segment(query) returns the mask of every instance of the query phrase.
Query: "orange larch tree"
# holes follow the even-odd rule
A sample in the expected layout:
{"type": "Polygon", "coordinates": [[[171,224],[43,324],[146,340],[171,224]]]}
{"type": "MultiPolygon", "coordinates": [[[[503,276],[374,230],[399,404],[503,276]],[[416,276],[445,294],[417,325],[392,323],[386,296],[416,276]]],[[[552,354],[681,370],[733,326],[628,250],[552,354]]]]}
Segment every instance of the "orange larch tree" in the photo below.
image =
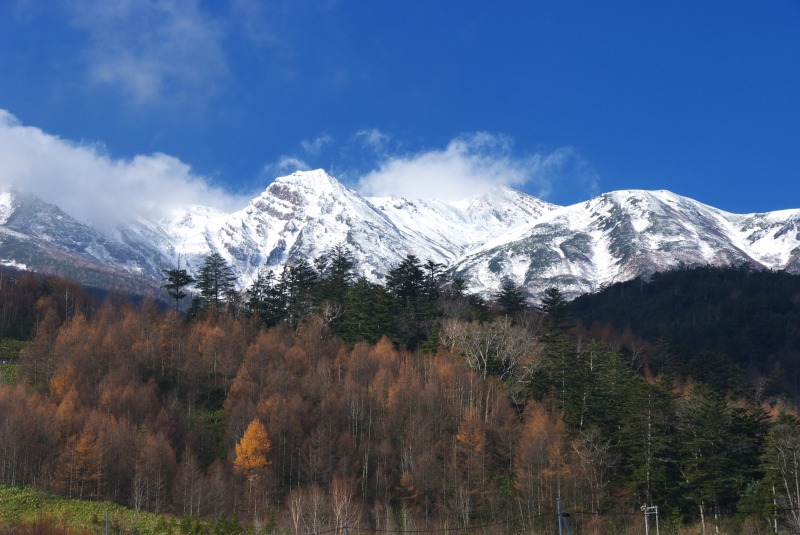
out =
{"type": "Polygon", "coordinates": [[[265,428],[262,422],[255,417],[250,423],[242,438],[236,445],[236,457],[234,463],[234,468],[246,475],[248,479],[252,479],[258,476],[259,472],[266,468],[271,463],[267,456],[271,448],[271,444],[265,428]]]}
{"type": "MultiPolygon", "coordinates": [[[[249,494],[252,499],[254,481],[266,468],[270,463],[268,456],[271,448],[271,444],[264,425],[258,418],[254,418],[250,423],[242,438],[235,446],[236,456],[234,462],[235,471],[246,474],[249,484],[249,494]]],[[[256,502],[253,498],[253,516],[257,516],[256,502]]]]}

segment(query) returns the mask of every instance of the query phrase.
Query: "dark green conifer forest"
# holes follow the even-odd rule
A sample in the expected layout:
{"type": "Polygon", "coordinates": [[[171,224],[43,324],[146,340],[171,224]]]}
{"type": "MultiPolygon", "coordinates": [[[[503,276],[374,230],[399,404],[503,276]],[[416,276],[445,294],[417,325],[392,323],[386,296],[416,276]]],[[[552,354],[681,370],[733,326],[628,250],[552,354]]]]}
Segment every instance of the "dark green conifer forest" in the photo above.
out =
{"type": "Polygon", "coordinates": [[[800,276],[738,268],[689,268],[619,284],[570,302],[554,287],[537,303],[510,281],[489,298],[470,293],[468,281],[451,278],[441,265],[408,255],[378,284],[356,276],[353,256],[339,246],[321,258],[288,266],[280,273],[262,272],[243,292],[233,289],[235,274],[222,258],[209,256],[198,274],[176,269],[165,272],[162,301],[133,302],[114,292],[99,300],[68,280],[7,270],[0,279],[0,484],[30,486],[67,496],[116,502],[135,509],[212,519],[235,517],[253,532],[303,535],[333,531],[435,532],[558,533],[558,500],[571,534],[644,533],[645,521],[653,534],[656,519],[642,513],[657,508],[660,533],[797,533],[800,529],[800,427],[797,409],[800,381],[800,276]]]}

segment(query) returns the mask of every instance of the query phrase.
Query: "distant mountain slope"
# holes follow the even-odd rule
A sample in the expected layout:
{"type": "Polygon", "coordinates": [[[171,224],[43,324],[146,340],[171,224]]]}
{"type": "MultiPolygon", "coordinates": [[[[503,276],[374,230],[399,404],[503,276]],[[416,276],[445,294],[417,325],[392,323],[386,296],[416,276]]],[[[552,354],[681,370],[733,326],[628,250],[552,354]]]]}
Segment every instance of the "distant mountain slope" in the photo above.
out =
{"type": "Polygon", "coordinates": [[[531,288],[540,288],[550,285],[559,287],[570,296],[598,290],[608,284],[682,266],[710,265],[715,266],[747,264],[762,268],[800,272],[800,209],[764,214],[734,215],[665,191],[620,191],[601,195],[593,200],[548,212],[527,227],[517,228],[505,238],[486,245],[455,264],[455,270],[470,278],[481,288],[494,288],[509,276],[518,284],[531,288]]]}
{"type": "Polygon", "coordinates": [[[572,301],[569,307],[572,318],[583,322],[586,326],[610,324],[620,333],[628,329],[637,336],[649,341],[653,347],[648,356],[650,369],[655,373],[690,375],[704,381],[729,381],[739,377],[732,377],[731,363],[739,368],[732,373],[744,372],[750,375],[750,381],[757,374],[774,382],[774,386],[797,395],[800,390],[800,275],[765,270],[757,271],[746,268],[721,268],[701,267],[656,274],[648,280],[633,280],[615,284],[595,294],[583,295],[572,301]]]}
{"type": "Polygon", "coordinates": [[[110,238],[73,218],[54,205],[46,203],[32,195],[13,188],[0,189],[0,264],[55,274],[71,278],[87,286],[116,287],[139,291],[153,287],[154,281],[159,277],[161,264],[153,261],[143,254],[143,249],[110,238]]]}
{"type": "Polygon", "coordinates": [[[610,284],[684,265],[750,265],[759,268],[800,272],[800,210],[744,215],[731,214],[666,191],[617,191],[568,207],[558,207],[509,188],[498,188],[479,197],[452,202],[432,199],[366,198],[349,189],[320,169],[281,177],[239,211],[227,213],[201,206],[187,206],[158,221],[142,219],[111,232],[111,237],[79,223],[51,205],[17,191],[5,190],[0,197],[0,261],[22,264],[39,270],[108,271],[107,285],[112,285],[114,276],[137,276],[157,286],[163,269],[175,266],[180,258],[183,266],[195,272],[208,252],[217,251],[235,268],[242,286],[248,285],[260,269],[282,270],[283,265],[304,258],[313,259],[342,243],[353,251],[359,272],[377,282],[407,254],[440,262],[467,280],[471,291],[490,294],[510,279],[537,297],[548,286],[558,286],[568,297],[594,291],[610,284]]]}

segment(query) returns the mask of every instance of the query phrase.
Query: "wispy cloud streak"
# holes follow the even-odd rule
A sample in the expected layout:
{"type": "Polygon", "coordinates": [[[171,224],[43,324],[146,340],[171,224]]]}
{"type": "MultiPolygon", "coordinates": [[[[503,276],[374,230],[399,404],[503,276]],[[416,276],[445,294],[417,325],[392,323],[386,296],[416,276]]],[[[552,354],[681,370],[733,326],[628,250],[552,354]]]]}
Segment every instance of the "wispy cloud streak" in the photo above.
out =
{"type": "Polygon", "coordinates": [[[219,84],[229,72],[223,47],[224,24],[203,11],[196,1],[163,0],[156,2],[132,0],[122,0],[111,2],[100,0],[77,0],[68,4],[72,9],[72,25],[88,34],[90,43],[84,52],[88,78],[93,83],[120,88],[136,104],[151,104],[186,99],[203,100],[213,95],[219,84]]]}

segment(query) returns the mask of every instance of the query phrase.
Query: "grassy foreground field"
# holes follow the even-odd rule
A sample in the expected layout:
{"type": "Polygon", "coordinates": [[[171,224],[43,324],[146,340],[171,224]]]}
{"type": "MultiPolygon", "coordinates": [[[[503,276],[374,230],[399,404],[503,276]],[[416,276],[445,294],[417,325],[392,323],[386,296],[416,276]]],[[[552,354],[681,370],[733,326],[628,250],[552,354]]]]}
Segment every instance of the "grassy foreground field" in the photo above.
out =
{"type": "Polygon", "coordinates": [[[107,513],[109,524],[109,533],[116,534],[217,534],[221,535],[247,533],[246,529],[241,527],[236,520],[202,521],[136,511],[108,502],[98,502],[60,497],[43,493],[27,487],[16,487],[0,485],[0,535],[13,534],[77,535],[105,533],[107,513]]]}

